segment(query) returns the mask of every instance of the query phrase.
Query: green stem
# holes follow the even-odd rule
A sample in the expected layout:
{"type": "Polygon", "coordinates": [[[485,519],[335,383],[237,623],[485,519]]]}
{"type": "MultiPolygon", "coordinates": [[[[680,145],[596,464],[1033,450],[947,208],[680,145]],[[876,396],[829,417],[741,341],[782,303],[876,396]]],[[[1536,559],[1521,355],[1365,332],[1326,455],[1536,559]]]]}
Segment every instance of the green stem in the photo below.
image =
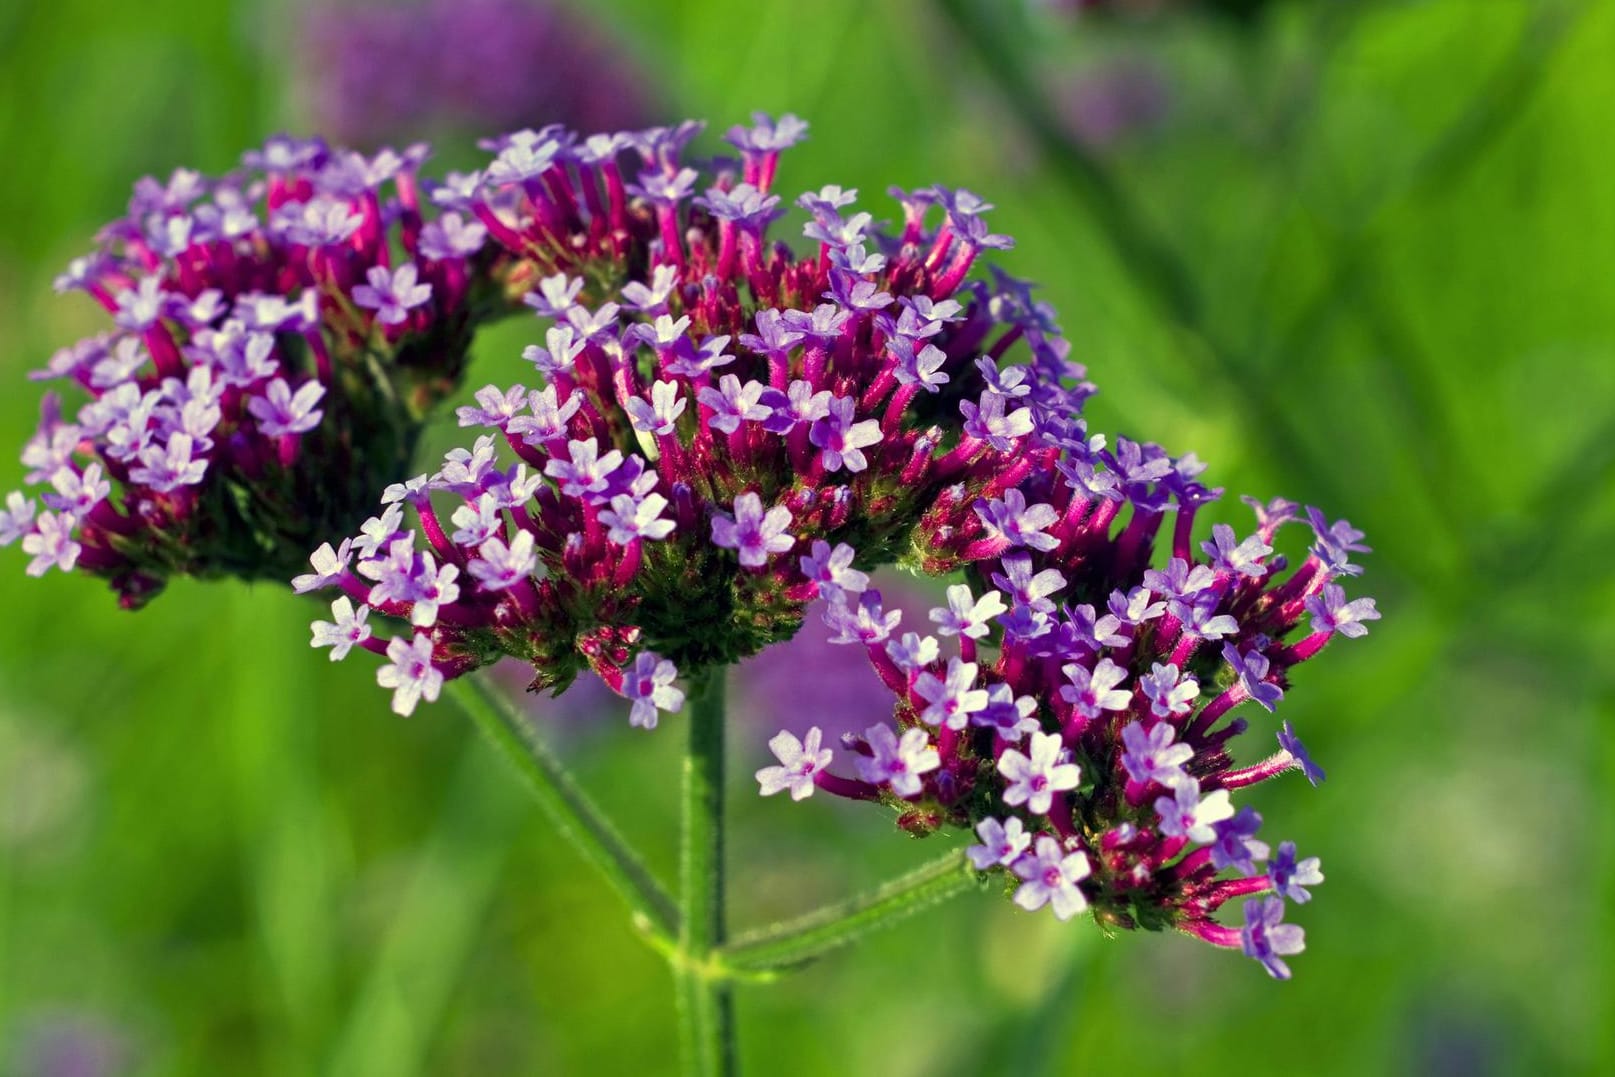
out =
{"type": "Polygon", "coordinates": [[[723,966],[740,971],[758,971],[799,965],[942,902],[977,885],[975,875],[967,867],[964,851],[958,849],[862,895],[740,937],[720,951],[723,966]]]}
{"type": "Polygon", "coordinates": [[[558,832],[571,841],[581,854],[601,872],[636,915],[636,919],[652,931],[667,936],[674,934],[679,914],[674,902],[637,854],[574,781],[560,759],[530,733],[516,708],[480,676],[471,674],[448,682],[447,693],[470,717],[499,754],[514,768],[558,832]]]}
{"type": "Polygon", "coordinates": [[[684,1070],[693,1077],[734,1073],[736,1069],[732,986],[713,968],[712,956],[725,940],[724,828],[723,806],[726,669],[712,666],[690,676],[687,709],[689,739],[683,769],[679,960],[673,967],[680,1014],[684,1070]]]}

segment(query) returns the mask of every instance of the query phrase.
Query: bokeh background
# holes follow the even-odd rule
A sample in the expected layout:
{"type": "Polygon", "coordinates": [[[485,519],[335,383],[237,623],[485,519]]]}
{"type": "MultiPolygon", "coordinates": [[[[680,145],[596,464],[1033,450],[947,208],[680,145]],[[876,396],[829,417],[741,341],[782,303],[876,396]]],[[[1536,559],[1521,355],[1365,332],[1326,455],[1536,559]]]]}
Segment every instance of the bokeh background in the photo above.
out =
{"type": "MultiPolygon", "coordinates": [[[[999,263],[1040,282],[1102,393],[1090,406],[1096,426],[1198,451],[1231,494],[1290,495],[1350,517],[1376,546],[1364,583],[1386,614],[1369,635],[1303,667],[1283,707],[1331,775],[1322,789],[1285,781],[1254,794],[1271,827],[1322,858],[1329,881],[1299,916],[1310,942],[1291,984],[1272,983],[1255,964],[1172,935],[1104,938],[1088,923],[1025,915],[991,894],[967,895],[773,986],[740,989],[742,1056],[752,1074],[1055,1074],[1119,1071],[1478,1074],[1615,1072],[1615,807],[1615,574],[1608,569],[1615,514],[1615,6],[1593,0],[1136,4],[1118,15],[1055,2],[615,0],[545,14],[518,0],[422,4],[364,24],[280,2],[0,0],[0,442],[21,447],[38,402],[23,373],[99,324],[90,302],[52,296],[50,277],[121,209],[133,179],[183,164],[219,172],[270,131],[329,125],[362,144],[427,132],[444,144],[437,168],[472,160],[474,135],[560,117],[610,124],[701,115],[721,129],[756,108],[803,114],[813,137],[785,158],[781,190],[856,185],[876,206],[886,185],[963,184],[999,204],[992,224],[1020,241],[999,263]]],[[[675,1053],[669,981],[610,893],[546,827],[447,705],[396,719],[363,661],[333,667],[305,646],[311,606],[275,588],[181,583],[137,616],[85,577],[25,578],[17,550],[0,552],[0,1072],[26,1075],[667,1073],[675,1053]]],[[[809,641],[743,674],[732,740],[735,918],[741,924],[805,910],[929,858],[947,838],[910,842],[867,807],[753,797],[764,740],[781,722],[860,722],[868,673],[809,641]]],[[[586,691],[535,719],[660,870],[672,873],[678,731],[632,732],[619,703],[586,691]]],[[[481,339],[473,379],[505,380],[530,330],[510,322],[481,339]]],[[[0,490],[17,485],[21,468],[0,463],[0,490]]]]}

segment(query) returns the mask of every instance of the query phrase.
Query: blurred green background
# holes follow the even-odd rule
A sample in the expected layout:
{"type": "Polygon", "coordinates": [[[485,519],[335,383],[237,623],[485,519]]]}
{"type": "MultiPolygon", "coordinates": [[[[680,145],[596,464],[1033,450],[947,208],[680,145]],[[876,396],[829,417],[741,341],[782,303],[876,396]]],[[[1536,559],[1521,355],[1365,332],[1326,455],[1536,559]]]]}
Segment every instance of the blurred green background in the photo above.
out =
{"type": "MultiPolygon", "coordinates": [[[[1322,857],[1329,882],[1298,916],[1310,943],[1291,984],[1272,983],[1254,963],[1175,936],[1101,937],[1091,924],[1025,915],[993,895],[969,895],[774,986],[740,989],[741,1053],[751,1074],[1450,1073],[1615,1072],[1615,814],[1607,798],[1615,771],[1615,576],[1604,562],[1615,530],[1615,5],[1495,0],[1278,4],[1244,22],[1170,7],[1152,18],[1079,18],[1017,4],[614,0],[589,7],[640,66],[662,116],[707,116],[720,130],[755,108],[796,111],[815,125],[781,170],[782,192],[843,183],[887,216],[886,185],[963,184],[998,204],[992,224],[1020,240],[999,264],[1040,283],[1100,389],[1093,424],[1199,453],[1228,491],[1318,502],[1364,528],[1375,548],[1363,586],[1386,615],[1369,636],[1302,668],[1283,707],[1331,775],[1320,790],[1293,779],[1253,794],[1273,832],[1322,857]]],[[[135,617],[86,577],[24,578],[15,548],[0,563],[0,1065],[17,1074],[254,1074],[667,1073],[675,1054],[670,982],[609,891],[546,828],[449,706],[396,719],[363,660],[334,667],[304,646],[312,607],[276,589],[182,583],[135,617]]],[[[308,127],[301,11],[287,4],[0,0],[0,443],[21,447],[38,402],[23,373],[101,322],[89,302],[52,296],[49,279],[121,210],[133,179],[182,164],[219,172],[271,130],[308,127]]],[[[933,855],[866,807],[753,797],[773,716],[737,713],[732,741],[735,919],[741,926],[838,897],[933,855]]],[[[665,873],[672,870],[678,727],[641,735],[611,705],[591,720],[554,720],[585,781],[665,873]]],[[[510,323],[483,339],[473,379],[506,380],[529,328],[510,323]]],[[[749,695],[743,711],[794,706],[776,692],[749,695]]]]}

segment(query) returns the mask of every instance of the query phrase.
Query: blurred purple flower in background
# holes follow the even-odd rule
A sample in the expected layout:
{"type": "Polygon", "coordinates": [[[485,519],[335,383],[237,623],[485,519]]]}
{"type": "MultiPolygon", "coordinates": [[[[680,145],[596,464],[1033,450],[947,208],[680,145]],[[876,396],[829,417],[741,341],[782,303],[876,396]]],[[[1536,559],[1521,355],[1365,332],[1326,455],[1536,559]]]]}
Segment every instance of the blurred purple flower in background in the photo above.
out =
{"type": "Polygon", "coordinates": [[[21,1015],[6,1031],[7,1048],[0,1055],[6,1073],[24,1077],[114,1077],[135,1072],[137,1067],[134,1048],[128,1033],[104,1016],[90,1011],[54,1009],[21,1015]]]}
{"type": "Polygon", "coordinates": [[[555,122],[587,130],[610,130],[641,126],[658,118],[644,74],[618,42],[581,13],[541,0],[429,0],[406,4],[345,4],[308,11],[302,26],[306,67],[300,80],[314,127],[332,137],[364,145],[407,134],[417,138],[424,128],[502,130],[555,122]]]}

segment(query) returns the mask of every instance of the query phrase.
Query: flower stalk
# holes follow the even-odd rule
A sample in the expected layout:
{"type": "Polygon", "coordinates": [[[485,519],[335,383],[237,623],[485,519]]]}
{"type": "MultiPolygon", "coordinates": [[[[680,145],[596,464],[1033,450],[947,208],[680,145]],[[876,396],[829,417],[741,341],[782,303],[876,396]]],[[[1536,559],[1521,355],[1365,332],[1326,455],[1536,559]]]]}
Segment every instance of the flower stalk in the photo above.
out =
{"type": "Polygon", "coordinates": [[[679,910],[679,961],[673,969],[679,1006],[684,1070],[689,1075],[730,1074],[736,1072],[732,987],[710,959],[725,940],[724,809],[724,775],[725,667],[706,667],[688,678],[689,743],[683,766],[682,827],[679,910]]]}
{"type": "Polygon", "coordinates": [[[483,678],[473,676],[450,681],[447,691],[493,747],[511,765],[558,833],[567,838],[587,861],[594,865],[634,912],[636,922],[655,935],[670,938],[677,934],[678,908],[636,852],[573,780],[561,760],[525,728],[514,706],[483,678]]]}

